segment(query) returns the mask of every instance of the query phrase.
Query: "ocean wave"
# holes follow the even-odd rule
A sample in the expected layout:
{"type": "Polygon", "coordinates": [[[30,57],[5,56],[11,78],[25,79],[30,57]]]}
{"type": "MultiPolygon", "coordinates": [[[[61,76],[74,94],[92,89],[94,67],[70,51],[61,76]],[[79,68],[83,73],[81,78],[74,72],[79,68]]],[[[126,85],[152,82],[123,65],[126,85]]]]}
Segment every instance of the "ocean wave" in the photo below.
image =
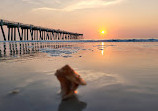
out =
{"type": "Polygon", "coordinates": [[[1,42],[158,42],[158,39],[111,39],[107,40],[55,40],[47,41],[49,40],[45,41],[47,40],[41,40],[43,41],[39,40],[41,41],[37,40],[31,41],[32,40],[24,41],[0,41],[1,42]]]}

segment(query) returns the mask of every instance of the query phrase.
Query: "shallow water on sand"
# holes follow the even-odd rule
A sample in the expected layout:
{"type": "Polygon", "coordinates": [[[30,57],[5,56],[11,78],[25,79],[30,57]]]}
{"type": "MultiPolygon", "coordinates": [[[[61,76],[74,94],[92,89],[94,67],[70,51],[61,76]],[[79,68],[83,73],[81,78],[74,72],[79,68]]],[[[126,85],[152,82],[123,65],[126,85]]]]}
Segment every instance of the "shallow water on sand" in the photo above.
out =
{"type": "Polygon", "coordinates": [[[102,42],[92,43],[48,43],[37,43],[0,43],[0,111],[84,111],[132,111],[158,111],[158,58],[158,43],[106,43],[102,42]],[[60,68],[66,64],[68,64],[72,67],[86,80],[87,84],[86,86],[79,87],[77,95],[66,101],[61,101],[61,97],[58,93],[60,87],[59,83],[54,75],[56,69],[60,68]],[[10,93],[15,90],[14,94],[10,93]]]}

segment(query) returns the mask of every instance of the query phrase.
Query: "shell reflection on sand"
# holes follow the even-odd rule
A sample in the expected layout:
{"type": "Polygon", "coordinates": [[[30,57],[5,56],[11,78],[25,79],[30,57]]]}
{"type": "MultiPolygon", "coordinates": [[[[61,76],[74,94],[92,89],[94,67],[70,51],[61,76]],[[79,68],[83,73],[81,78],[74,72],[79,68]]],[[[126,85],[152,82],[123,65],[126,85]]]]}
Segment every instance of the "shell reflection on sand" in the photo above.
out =
{"type": "Polygon", "coordinates": [[[67,100],[65,100],[61,101],[61,102],[58,108],[58,111],[83,111],[83,108],[84,110],[87,106],[87,103],[84,102],[79,100],[77,96],[75,94],[74,96],[67,100]]]}

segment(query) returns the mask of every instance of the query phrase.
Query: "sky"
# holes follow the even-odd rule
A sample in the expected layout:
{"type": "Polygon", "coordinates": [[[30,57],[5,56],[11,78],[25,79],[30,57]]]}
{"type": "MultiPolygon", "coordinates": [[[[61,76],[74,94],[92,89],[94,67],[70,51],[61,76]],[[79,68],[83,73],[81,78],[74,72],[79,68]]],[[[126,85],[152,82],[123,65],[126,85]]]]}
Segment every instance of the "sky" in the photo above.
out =
{"type": "Polygon", "coordinates": [[[158,0],[0,0],[0,19],[4,19],[8,20],[41,26],[56,29],[60,29],[73,32],[83,33],[85,39],[119,39],[142,38],[158,38],[158,0]],[[106,34],[101,34],[101,30],[105,30],[106,34]]]}

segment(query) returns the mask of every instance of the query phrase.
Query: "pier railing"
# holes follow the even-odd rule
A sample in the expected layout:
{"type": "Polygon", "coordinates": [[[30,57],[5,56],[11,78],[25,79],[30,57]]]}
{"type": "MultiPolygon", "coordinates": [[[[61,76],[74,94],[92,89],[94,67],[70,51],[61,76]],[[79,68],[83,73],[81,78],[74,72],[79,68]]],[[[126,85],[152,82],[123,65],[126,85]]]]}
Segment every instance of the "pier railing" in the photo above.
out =
{"type": "Polygon", "coordinates": [[[30,40],[33,41],[37,40],[35,41],[42,40],[70,40],[83,39],[83,34],[75,33],[62,30],[58,29],[45,28],[45,27],[30,25],[32,24],[25,24],[17,22],[14,22],[6,20],[0,19],[0,23],[1,31],[3,36],[3,40],[6,41],[17,41],[19,39],[17,38],[18,36],[20,41],[26,41],[30,40]],[[3,26],[7,26],[8,30],[8,34],[6,34],[4,29],[3,26]]]}

